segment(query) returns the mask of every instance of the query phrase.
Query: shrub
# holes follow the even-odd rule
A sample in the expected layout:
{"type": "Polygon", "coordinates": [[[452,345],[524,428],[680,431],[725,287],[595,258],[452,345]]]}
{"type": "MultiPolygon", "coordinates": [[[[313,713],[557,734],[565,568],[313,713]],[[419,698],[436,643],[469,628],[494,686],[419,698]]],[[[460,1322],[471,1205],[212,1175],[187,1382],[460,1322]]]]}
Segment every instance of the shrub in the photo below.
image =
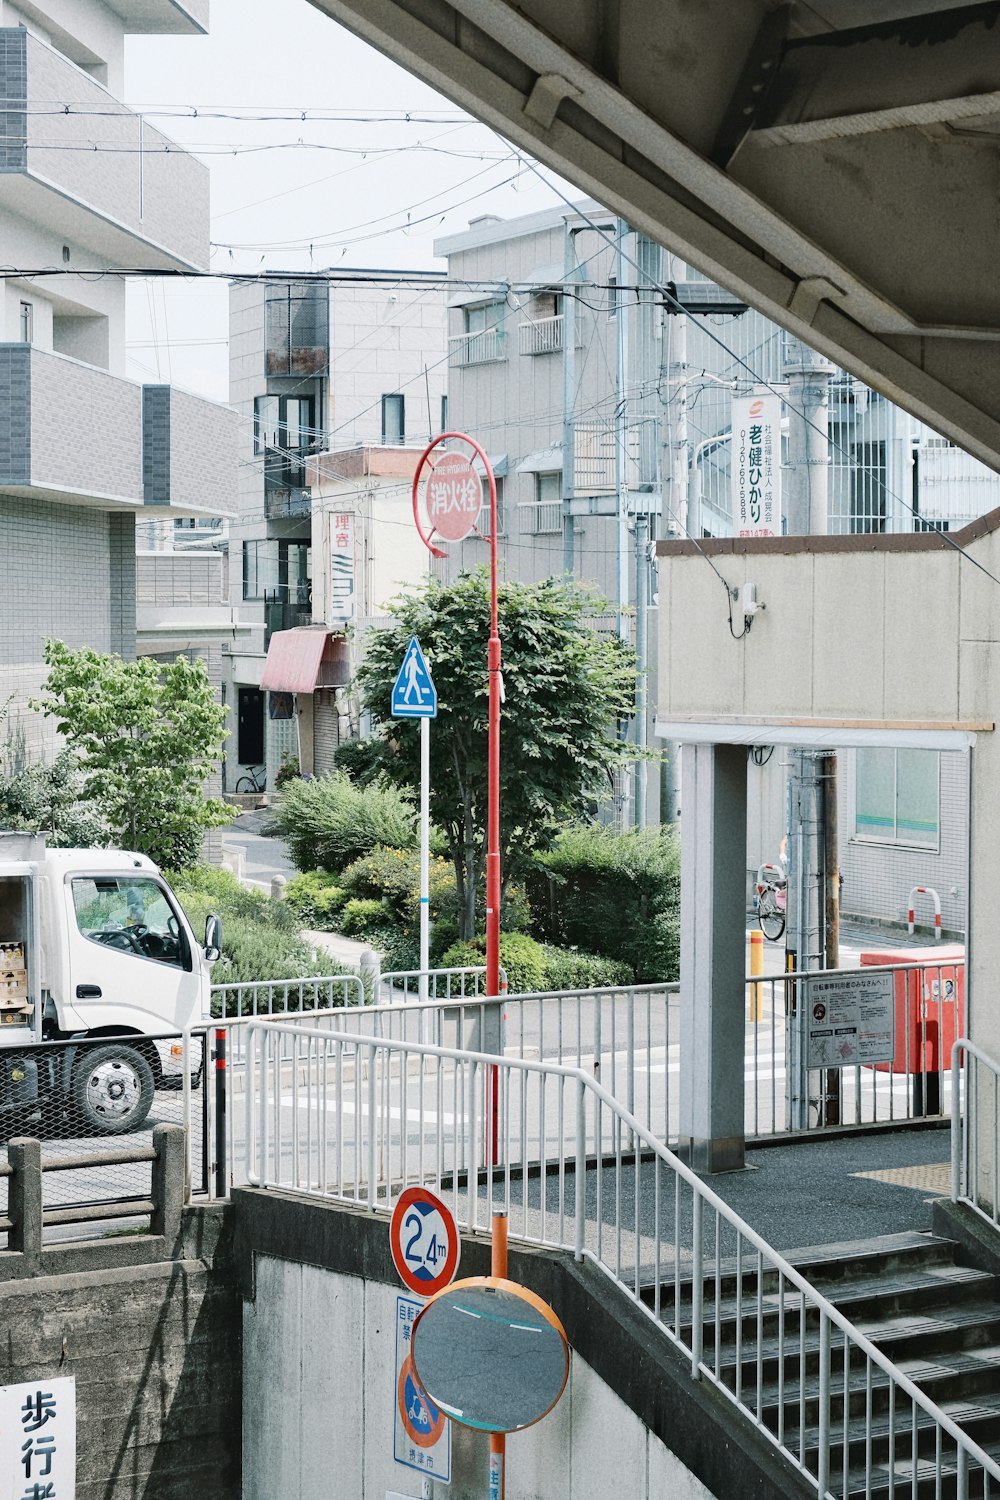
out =
{"type": "Polygon", "coordinates": [[[225,919],[234,917],[292,935],[298,934],[299,925],[293,912],[282,901],[274,901],[264,892],[244,887],[231,871],[208,865],[197,865],[167,876],[187,912],[189,904],[216,913],[225,919]]]}
{"type": "Polygon", "coordinates": [[[285,752],[274,777],[274,787],[279,791],[291,781],[301,777],[300,764],[298,758],[289,752],[285,752]]]}
{"type": "Polygon", "coordinates": [[[336,917],[348,896],[345,890],[334,881],[334,877],[323,870],[316,870],[297,875],[288,882],[285,892],[285,901],[288,907],[306,927],[322,931],[337,929],[336,917]]]}
{"type": "Polygon", "coordinates": [[[528,883],[536,934],[558,945],[579,948],[628,964],[638,981],[668,981],[676,978],[679,970],[679,847],[673,830],[653,829],[620,833],[599,825],[574,826],[559,834],[552,849],[537,856],[528,883]]]}
{"type": "Polygon", "coordinates": [[[288,844],[297,867],[304,871],[319,867],[338,870],[380,845],[411,849],[418,841],[416,813],[402,792],[388,785],[356,786],[345,775],[336,773],[312,781],[294,780],[285,787],[275,807],[274,821],[288,844]]]}
{"type": "Polygon", "coordinates": [[[545,988],[549,990],[584,989],[615,985],[627,985],[633,982],[632,967],[626,963],[592,954],[545,944],[543,950],[546,965],[545,988]]]}
{"type": "MultiPolygon", "coordinates": [[[[402,923],[417,918],[420,892],[420,859],[418,850],[380,847],[350,864],[340,876],[340,882],[349,896],[381,900],[402,923]]],[[[433,856],[429,861],[428,882],[430,916],[432,923],[443,917],[457,917],[457,897],[454,871],[445,859],[433,856]]]]}
{"type": "Polygon", "coordinates": [[[373,929],[381,929],[386,926],[387,910],[380,900],[355,898],[347,901],[343,908],[340,926],[342,932],[348,935],[366,937],[373,929]]]}
{"type": "Polygon", "coordinates": [[[384,763],[385,749],[383,742],[378,739],[348,739],[339,744],[334,754],[335,770],[344,774],[359,787],[367,786],[377,779],[384,763]]]}
{"type": "MultiPolygon", "coordinates": [[[[500,964],[507,974],[508,991],[513,994],[528,993],[545,988],[546,966],[544,951],[539,943],[525,933],[500,933],[500,964]]],[[[479,966],[485,962],[485,937],[480,937],[468,943],[456,943],[444,953],[441,959],[441,968],[479,966]]]]}
{"type": "Polygon", "coordinates": [[[243,890],[227,872],[217,870],[214,875],[227,878],[215,882],[203,877],[192,887],[178,879],[175,889],[197,937],[203,932],[207,914],[214,911],[221,916],[223,929],[223,954],[213,967],[212,982],[216,984],[298,978],[330,972],[331,960],[326,955],[319,955],[301,938],[293,916],[281,902],[272,901],[264,895],[243,890]],[[237,885],[235,892],[227,886],[230,879],[237,885]],[[197,889],[198,882],[205,888],[216,884],[216,889],[197,889]]]}

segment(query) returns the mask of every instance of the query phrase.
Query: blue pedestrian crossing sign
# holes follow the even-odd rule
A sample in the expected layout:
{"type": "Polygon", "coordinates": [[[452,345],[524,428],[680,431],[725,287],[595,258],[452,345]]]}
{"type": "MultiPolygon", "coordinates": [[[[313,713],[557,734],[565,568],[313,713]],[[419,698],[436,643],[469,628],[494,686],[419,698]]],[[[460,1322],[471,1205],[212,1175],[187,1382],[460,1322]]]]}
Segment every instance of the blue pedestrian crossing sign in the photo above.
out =
{"type": "Polygon", "coordinates": [[[393,686],[391,698],[391,716],[397,718],[431,718],[437,715],[437,696],[428,665],[415,635],[410,640],[393,686]]]}

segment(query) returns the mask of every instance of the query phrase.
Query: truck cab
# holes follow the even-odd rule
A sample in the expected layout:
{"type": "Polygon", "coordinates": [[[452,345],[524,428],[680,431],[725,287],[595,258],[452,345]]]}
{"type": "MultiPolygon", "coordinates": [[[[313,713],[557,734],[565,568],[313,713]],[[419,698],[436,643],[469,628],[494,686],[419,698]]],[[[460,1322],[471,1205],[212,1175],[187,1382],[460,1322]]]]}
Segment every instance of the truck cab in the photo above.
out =
{"type": "Polygon", "coordinates": [[[219,956],[219,920],[209,917],[204,940],[197,940],[178,900],[155,865],[142,854],[111,850],[46,849],[41,837],[0,832],[0,1118],[25,1115],[47,1103],[74,1114],[82,1126],[96,1134],[118,1134],[138,1127],[148,1115],[156,1088],[180,1088],[182,1080],[181,1032],[208,1017],[212,962],[219,956]]]}

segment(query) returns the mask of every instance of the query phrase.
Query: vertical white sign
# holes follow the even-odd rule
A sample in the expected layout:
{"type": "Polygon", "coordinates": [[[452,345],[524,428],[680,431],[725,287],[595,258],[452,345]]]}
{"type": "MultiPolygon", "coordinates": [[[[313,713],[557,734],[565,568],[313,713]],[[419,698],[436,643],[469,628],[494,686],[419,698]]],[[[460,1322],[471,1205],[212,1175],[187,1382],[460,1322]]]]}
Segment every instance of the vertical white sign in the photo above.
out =
{"type": "Polygon", "coordinates": [[[0,1388],[0,1500],[75,1500],[76,1441],[75,1380],[72,1376],[53,1379],[41,1378],[35,1381],[0,1388]]]}
{"type": "Polygon", "coordinates": [[[451,1428],[448,1419],[425,1394],[416,1377],[411,1355],[411,1337],[413,1324],[424,1305],[424,1301],[397,1295],[395,1329],[393,1455],[395,1462],[413,1469],[440,1483],[451,1483],[451,1428]]]}
{"type": "Polygon", "coordinates": [[[331,567],[329,623],[345,623],[353,619],[355,612],[355,578],[354,517],[353,513],[333,513],[330,518],[330,539],[331,567]]]}
{"type": "Polygon", "coordinates": [[[731,462],[735,534],[742,537],[781,535],[782,525],[780,476],[781,456],[781,400],[779,396],[769,394],[734,398],[732,408],[732,449],[731,462]]]}

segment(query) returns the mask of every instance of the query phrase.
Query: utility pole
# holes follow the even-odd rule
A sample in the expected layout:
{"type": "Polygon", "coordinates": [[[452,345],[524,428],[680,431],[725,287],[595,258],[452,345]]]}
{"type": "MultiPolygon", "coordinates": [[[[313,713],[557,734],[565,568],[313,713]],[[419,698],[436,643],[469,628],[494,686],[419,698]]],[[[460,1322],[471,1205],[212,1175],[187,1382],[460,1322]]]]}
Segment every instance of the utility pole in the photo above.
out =
{"type": "Polygon", "coordinates": [[[566,221],[564,227],[564,293],[562,298],[563,376],[562,503],[563,551],[563,573],[571,577],[574,573],[574,522],[571,503],[575,488],[575,385],[577,300],[572,287],[577,280],[576,228],[566,221]]]}
{"type": "MultiPolygon", "coordinates": [[[[659,536],[691,534],[700,538],[700,518],[690,516],[687,511],[688,471],[687,387],[686,383],[688,318],[683,314],[672,316],[664,309],[658,386],[661,405],[660,492],[661,496],[659,536]]],[[[679,746],[675,741],[663,745],[660,763],[660,824],[669,825],[676,821],[679,786],[675,770],[679,762],[679,746]]],[[[686,279],[687,268],[679,258],[664,251],[667,274],[660,279],[679,283],[686,279]]]]}
{"type": "Polygon", "coordinates": [[[788,384],[787,398],[788,438],[785,468],[785,499],[786,529],[789,535],[826,535],[828,528],[828,498],[829,440],[828,435],[829,381],[834,368],[828,360],[791,335],[784,335],[784,374],[788,384]]]}
{"type": "Polygon", "coordinates": [[[637,829],[645,826],[647,813],[648,681],[648,628],[651,514],[657,474],[658,418],[658,356],[656,350],[656,323],[660,313],[658,289],[661,248],[645,235],[637,235],[635,261],[638,268],[636,374],[638,387],[637,410],[639,438],[638,490],[634,491],[634,552],[635,646],[638,670],[635,701],[634,736],[637,752],[634,781],[633,822],[637,829]]]}

